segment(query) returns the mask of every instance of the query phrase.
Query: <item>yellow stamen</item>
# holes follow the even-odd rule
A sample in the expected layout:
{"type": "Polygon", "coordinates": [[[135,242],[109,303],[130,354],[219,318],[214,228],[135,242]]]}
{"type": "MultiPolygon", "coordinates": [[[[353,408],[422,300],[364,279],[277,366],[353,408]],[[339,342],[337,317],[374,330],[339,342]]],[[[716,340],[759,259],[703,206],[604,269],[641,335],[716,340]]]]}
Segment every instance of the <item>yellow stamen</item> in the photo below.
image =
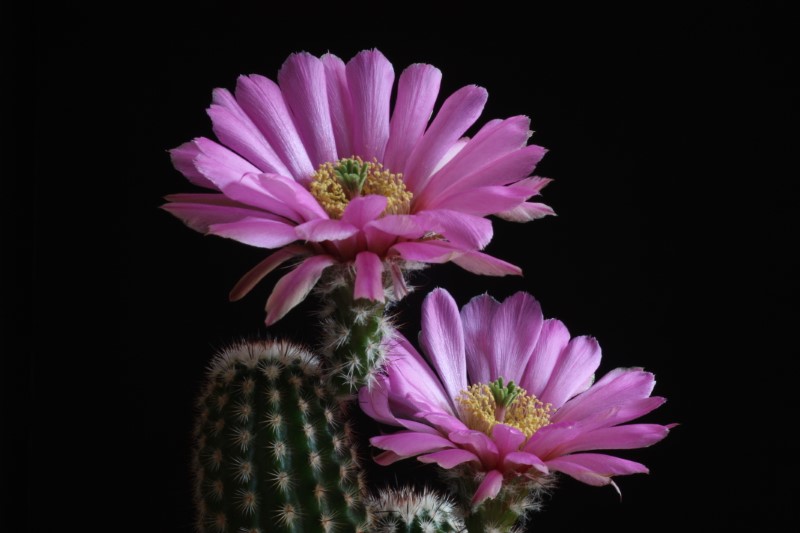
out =
{"type": "Polygon", "coordinates": [[[322,164],[312,177],[309,189],[311,193],[330,216],[336,219],[340,218],[350,200],[358,196],[367,195],[381,195],[387,197],[387,206],[383,214],[405,214],[409,212],[412,195],[406,188],[400,173],[392,173],[376,160],[365,163],[359,156],[343,159],[334,164],[330,162],[322,164]],[[342,179],[344,167],[349,170],[358,169],[365,178],[362,182],[357,174],[345,174],[349,178],[344,184],[342,179]]]}
{"type": "Polygon", "coordinates": [[[456,400],[459,406],[462,419],[468,427],[491,435],[491,430],[498,422],[518,429],[524,433],[527,438],[531,437],[538,429],[550,424],[551,404],[542,402],[533,395],[528,395],[525,390],[517,387],[518,393],[506,407],[498,406],[494,393],[488,384],[475,384],[460,392],[456,400]]]}

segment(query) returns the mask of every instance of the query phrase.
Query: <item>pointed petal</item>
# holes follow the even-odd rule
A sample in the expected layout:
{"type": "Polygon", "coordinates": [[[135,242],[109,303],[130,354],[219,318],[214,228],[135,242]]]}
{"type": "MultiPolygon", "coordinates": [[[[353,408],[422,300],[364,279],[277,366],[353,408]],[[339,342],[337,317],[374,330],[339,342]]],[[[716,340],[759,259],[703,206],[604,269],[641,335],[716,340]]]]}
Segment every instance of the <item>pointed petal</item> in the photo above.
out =
{"type": "Polygon", "coordinates": [[[470,383],[488,383],[492,381],[490,365],[486,361],[488,354],[492,353],[491,335],[487,334],[487,326],[491,325],[494,315],[501,304],[487,293],[479,296],[472,298],[468,304],[462,308],[461,315],[464,332],[467,367],[470,383]]]}
{"type": "Polygon", "coordinates": [[[521,384],[524,370],[527,365],[539,338],[543,323],[543,317],[540,305],[530,294],[523,292],[518,292],[500,304],[494,315],[490,326],[484,325],[484,331],[491,339],[491,343],[488,362],[492,373],[492,380],[502,377],[506,380],[521,384]]]}
{"type": "Polygon", "coordinates": [[[354,298],[363,298],[375,301],[384,302],[384,294],[382,276],[383,268],[381,260],[376,254],[368,251],[363,251],[356,256],[355,263],[356,277],[354,291],[354,298]]]}
{"type": "Polygon", "coordinates": [[[277,200],[292,208],[302,216],[304,220],[325,219],[329,218],[328,214],[321,206],[314,196],[304,187],[290,178],[274,174],[258,174],[256,178],[261,189],[268,193],[277,200]]]}
{"type": "Polygon", "coordinates": [[[642,448],[649,446],[665,438],[669,432],[669,427],[655,424],[630,424],[620,426],[597,429],[580,435],[559,447],[555,453],[562,455],[580,451],[612,449],[611,450],[642,448]]]}
{"type": "Polygon", "coordinates": [[[258,128],[241,108],[231,93],[225,89],[218,88],[213,91],[212,105],[207,112],[212,121],[213,131],[222,143],[242,156],[263,172],[279,174],[287,176],[291,175],[290,171],[284,164],[258,128]]]}
{"type": "Polygon", "coordinates": [[[437,210],[419,212],[415,215],[428,230],[441,234],[450,241],[458,245],[476,249],[483,249],[491,240],[493,234],[491,221],[485,218],[473,216],[455,211],[441,209],[437,210]]]}
{"type": "Polygon", "coordinates": [[[331,54],[325,54],[321,58],[325,71],[327,96],[336,148],[339,158],[345,158],[355,155],[352,145],[351,134],[352,128],[351,119],[352,113],[351,98],[347,82],[346,69],[344,62],[336,56],[331,54]]]}
{"type": "Polygon", "coordinates": [[[541,203],[529,202],[525,202],[511,209],[496,213],[497,216],[507,221],[524,223],[542,218],[546,216],[551,216],[555,215],[555,211],[550,207],[541,203]]]}
{"type": "Polygon", "coordinates": [[[447,394],[439,379],[429,365],[409,342],[397,332],[396,337],[383,343],[387,353],[386,373],[390,381],[394,403],[409,416],[414,416],[420,412],[424,412],[426,417],[435,411],[450,416],[455,416],[452,400],[447,394]]]}
{"type": "Polygon", "coordinates": [[[390,129],[390,101],[394,79],[394,71],[391,64],[378,50],[364,50],[349,61],[346,67],[347,81],[351,96],[353,136],[353,146],[355,154],[360,156],[368,162],[374,158],[382,160],[390,129]]]}
{"type": "Polygon", "coordinates": [[[266,304],[267,315],[266,326],[272,325],[305,298],[317,282],[325,269],[337,262],[333,257],[325,255],[317,255],[307,259],[278,281],[266,304]]]}
{"type": "Polygon", "coordinates": [[[420,193],[427,183],[433,170],[437,164],[448,151],[477,119],[480,115],[487,100],[488,94],[485,89],[475,86],[467,86],[453,93],[444,103],[428,129],[413,150],[403,171],[407,188],[416,194],[420,193]]]}
{"type": "Polygon", "coordinates": [[[586,336],[580,336],[572,339],[560,355],[549,381],[539,400],[552,404],[555,408],[559,408],[568,400],[581,391],[581,387],[585,385],[599,366],[601,358],[600,346],[594,338],[586,336]]]}
{"type": "Polygon", "coordinates": [[[527,470],[527,467],[532,467],[546,475],[549,471],[547,465],[539,458],[535,455],[527,452],[511,452],[504,457],[503,463],[505,467],[520,472],[527,470]]]}
{"type": "Polygon", "coordinates": [[[394,434],[374,437],[370,438],[370,443],[374,446],[381,449],[391,451],[402,457],[410,457],[425,453],[428,453],[447,448],[453,448],[454,444],[449,440],[441,436],[416,432],[407,432],[403,431],[394,434]]]}
{"type": "Polygon", "coordinates": [[[178,218],[193,230],[203,233],[207,233],[211,225],[222,223],[236,222],[248,218],[260,218],[272,220],[283,220],[278,217],[265,212],[244,207],[234,207],[222,205],[216,205],[189,203],[169,203],[160,207],[178,218]]]}
{"type": "Polygon", "coordinates": [[[498,495],[503,483],[503,474],[495,469],[488,472],[476,491],[471,501],[472,506],[477,505],[486,500],[494,498],[498,495]]]}
{"type": "Polygon", "coordinates": [[[404,242],[398,243],[391,247],[391,251],[403,258],[410,261],[415,261],[427,263],[442,263],[450,261],[464,253],[441,243],[430,241],[426,242],[404,242]]]}
{"type": "Polygon", "coordinates": [[[599,486],[610,484],[612,475],[625,475],[637,473],[649,473],[648,469],[642,464],[602,454],[574,454],[547,461],[546,463],[550,469],[562,472],[580,481],[590,485],[599,486]]]}
{"type": "Polygon", "coordinates": [[[651,393],[655,384],[655,379],[653,374],[637,368],[618,368],[608,373],[584,393],[572,399],[559,409],[554,417],[553,421],[580,420],[614,406],[626,404],[632,401],[647,398],[651,393]]]}
{"type": "Polygon", "coordinates": [[[426,463],[434,463],[445,469],[450,469],[463,463],[471,461],[480,462],[476,455],[466,450],[460,449],[450,449],[419,456],[417,459],[421,462],[426,463]]]}
{"type": "Polygon", "coordinates": [[[383,161],[385,167],[392,170],[402,171],[407,159],[417,142],[422,136],[431,117],[434,105],[439,91],[442,75],[440,70],[430,65],[424,64],[414,64],[405,69],[399,77],[396,101],[390,124],[390,134],[383,161]]]}
{"type": "Polygon", "coordinates": [[[236,301],[242,298],[248,293],[266,276],[276,268],[285,262],[296,257],[309,254],[310,252],[307,248],[295,245],[289,245],[275,252],[259,263],[249,271],[238,281],[229,294],[230,301],[236,301]]]}
{"type": "Polygon", "coordinates": [[[464,251],[464,252],[452,258],[453,263],[468,271],[476,274],[502,277],[508,275],[522,275],[522,270],[517,266],[501,260],[481,252],[471,251],[464,251]]]}
{"type": "Polygon", "coordinates": [[[248,217],[235,222],[214,224],[209,226],[208,233],[232,239],[256,247],[272,249],[284,246],[297,240],[295,227],[281,222],[254,217],[248,217]]]}
{"type": "Polygon", "coordinates": [[[217,189],[217,187],[201,173],[197,169],[194,164],[194,160],[201,152],[195,141],[191,141],[183,144],[169,151],[172,165],[179,171],[193,184],[202,187],[212,189],[217,189]]]}
{"type": "Polygon", "coordinates": [[[446,197],[436,200],[427,207],[433,209],[446,209],[482,217],[516,208],[528,198],[527,190],[506,186],[486,186],[467,189],[463,191],[459,190],[446,197]]]}
{"type": "Polygon", "coordinates": [[[271,80],[259,75],[239,76],[235,92],[236,100],[262,133],[286,166],[290,171],[294,179],[301,183],[306,184],[313,173],[314,169],[298,133],[279,87],[271,80]]]}
{"type": "Polygon", "coordinates": [[[321,60],[306,52],[293,54],[287,59],[278,74],[279,83],[286,102],[293,114],[295,124],[314,168],[326,162],[333,162],[338,159],[332,126],[326,84],[325,69],[321,60]]]}
{"type": "Polygon", "coordinates": [[[390,451],[386,451],[379,454],[372,459],[377,463],[382,466],[387,466],[392,464],[398,461],[405,459],[405,457],[400,456],[390,451]]]}
{"type": "Polygon", "coordinates": [[[420,335],[420,343],[438,374],[450,398],[456,398],[459,392],[467,388],[466,362],[465,357],[463,331],[458,308],[451,295],[443,289],[436,289],[425,298],[422,308],[422,329],[420,335]]]}
{"type": "Polygon", "coordinates": [[[559,356],[566,347],[570,339],[570,334],[565,325],[557,319],[549,319],[544,321],[536,344],[523,375],[520,385],[527,390],[529,394],[536,395],[540,400],[551,376],[559,356]]]}

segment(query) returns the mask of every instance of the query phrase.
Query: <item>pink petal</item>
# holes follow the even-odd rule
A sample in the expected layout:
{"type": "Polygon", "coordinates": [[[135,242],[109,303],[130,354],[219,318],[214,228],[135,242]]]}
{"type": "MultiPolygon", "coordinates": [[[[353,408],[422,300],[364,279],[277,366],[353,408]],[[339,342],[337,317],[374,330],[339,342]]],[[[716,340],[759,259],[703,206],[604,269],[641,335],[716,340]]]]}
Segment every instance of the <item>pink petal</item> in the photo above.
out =
{"type": "Polygon", "coordinates": [[[446,393],[440,381],[428,364],[410,343],[397,332],[395,337],[384,343],[388,361],[386,367],[387,375],[390,380],[394,403],[405,410],[410,417],[422,411],[428,414],[436,411],[455,417],[451,399],[446,393]]]}
{"type": "Polygon", "coordinates": [[[174,167],[179,171],[193,184],[202,187],[212,189],[218,188],[201,173],[196,168],[194,164],[194,159],[201,153],[196,143],[192,141],[183,144],[176,148],[170,150],[171,161],[174,167]]]}
{"type": "Polygon", "coordinates": [[[450,261],[464,253],[446,245],[432,241],[425,242],[404,242],[398,243],[391,247],[391,251],[403,258],[410,261],[415,261],[427,263],[442,263],[450,261]]]}
{"type": "Polygon", "coordinates": [[[488,472],[476,491],[471,501],[472,506],[477,505],[486,500],[494,498],[498,495],[503,483],[503,474],[495,469],[488,472]]]}
{"type": "Polygon", "coordinates": [[[398,461],[405,459],[405,457],[400,456],[390,451],[386,451],[379,454],[372,459],[377,463],[382,466],[387,466],[392,464],[398,461]]]}
{"type": "Polygon", "coordinates": [[[467,379],[463,332],[458,307],[450,294],[443,289],[436,289],[425,298],[422,308],[422,326],[420,336],[420,342],[441,380],[450,398],[456,398],[461,391],[467,388],[467,379]]]}
{"type": "Polygon", "coordinates": [[[667,436],[669,429],[665,426],[654,424],[630,424],[621,426],[602,428],[582,434],[559,447],[554,453],[562,455],[580,451],[610,449],[632,449],[646,447],[658,442],[667,436]]]}
{"type": "Polygon", "coordinates": [[[276,268],[288,260],[299,256],[306,255],[311,252],[303,246],[291,245],[283,248],[275,252],[259,263],[244,275],[237,283],[230,292],[229,297],[230,301],[236,301],[242,298],[248,293],[266,276],[276,268]]]}
{"type": "Polygon", "coordinates": [[[639,368],[618,368],[609,372],[594,384],[589,390],[566,403],[556,414],[553,421],[572,420],[579,420],[617,405],[622,405],[629,402],[646,398],[650,395],[655,385],[654,375],[639,368]]]}
{"type": "Polygon", "coordinates": [[[262,190],[266,192],[279,201],[291,207],[301,215],[304,220],[323,219],[329,218],[329,216],[316,199],[306,188],[290,178],[274,174],[259,174],[256,178],[262,190]]]}
{"type": "Polygon", "coordinates": [[[523,223],[542,218],[549,215],[555,215],[554,209],[542,203],[525,202],[513,208],[502,212],[495,213],[497,216],[505,220],[523,223]]]}
{"type": "Polygon", "coordinates": [[[437,198],[428,208],[432,209],[447,209],[477,216],[485,216],[515,208],[528,198],[527,191],[517,188],[506,186],[488,186],[472,188],[463,191],[459,190],[441,199],[437,198]]]}
{"type": "Polygon", "coordinates": [[[301,183],[306,184],[313,173],[314,169],[297,131],[283,97],[279,88],[272,80],[259,75],[239,76],[235,92],[236,100],[260,130],[291,173],[293,178],[301,183]]]}
{"type": "Polygon", "coordinates": [[[461,309],[461,316],[464,332],[466,357],[469,379],[470,383],[488,383],[493,380],[491,376],[491,366],[485,361],[492,352],[492,337],[487,331],[500,304],[491,296],[485,294],[473,298],[461,309]]]}
{"type": "Polygon", "coordinates": [[[222,205],[217,205],[186,203],[169,203],[160,207],[178,218],[191,228],[198,232],[205,233],[209,231],[209,226],[220,223],[236,222],[246,218],[260,218],[274,220],[283,220],[276,216],[257,210],[244,207],[233,207],[222,205]]]}
{"type": "Polygon", "coordinates": [[[356,277],[354,291],[354,298],[363,298],[375,301],[384,302],[384,294],[382,276],[383,268],[381,259],[375,254],[368,251],[362,251],[356,256],[355,263],[356,277]]]}
{"type": "Polygon", "coordinates": [[[570,334],[565,325],[557,319],[549,319],[544,321],[535,347],[523,374],[520,384],[528,393],[541,397],[550,378],[559,356],[566,347],[570,339],[570,334]]]}
{"type": "Polygon", "coordinates": [[[267,315],[266,324],[268,326],[273,324],[304,299],[318,281],[325,269],[337,262],[333,257],[325,255],[319,255],[308,258],[293,270],[278,281],[266,304],[267,315]]]}
{"type": "MultiPolygon", "coordinates": [[[[467,144],[471,139],[468,137],[462,137],[453,144],[439,161],[431,172],[431,176],[437,172],[453,159],[467,144]]],[[[424,190],[421,194],[422,197],[426,197],[424,190]]]]}
{"type": "Polygon", "coordinates": [[[350,137],[352,125],[350,117],[352,116],[351,99],[347,83],[346,70],[344,62],[336,56],[331,54],[324,54],[321,59],[325,70],[327,95],[337,153],[341,159],[355,155],[350,137]]]}
{"type": "Polygon", "coordinates": [[[280,159],[258,128],[241,108],[229,91],[219,88],[213,91],[213,103],[207,112],[212,121],[214,132],[222,143],[236,152],[260,169],[260,171],[290,176],[290,172],[280,159]]]}
{"type": "Polygon", "coordinates": [[[491,370],[491,380],[502,377],[507,381],[513,381],[519,385],[525,369],[536,345],[543,325],[543,317],[540,305],[530,294],[523,292],[517,292],[500,304],[493,316],[491,325],[483,324],[484,335],[488,335],[491,339],[490,351],[484,356],[491,370]]]}
{"type": "Polygon", "coordinates": [[[642,464],[602,454],[574,454],[547,461],[546,463],[550,469],[562,472],[580,481],[590,485],[599,486],[610,484],[612,475],[626,475],[638,473],[649,473],[648,469],[642,464]]]}
{"type": "Polygon", "coordinates": [[[373,221],[379,217],[386,208],[387,198],[381,195],[367,195],[352,199],[345,208],[341,220],[349,223],[358,228],[362,228],[368,223],[373,221]]]}
{"type": "Polygon", "coordinates": [[[419,139],[421,138],[430,119],[439,90],[442,75],[440,70],[430,65],[422,64],[414,64],[405,69],[399,78],[396,101],[391,119],[389,140],[387,144],[383,161],[386,168],[402,170],[408,157],[419,139]]]}
{"type": "Polygon", "coordinates": [[[374,446],[381,449],[391,451],[402,457],[410,457],[425,453],[437,451],[446,448],[453,448],[454,446],[451,441],[441,436],[424,433],[404,431],[389,435],[372,437],[369,442],[374,446]]]}
{"type": "Polygon", "coordinates": [[[519,450],[520,446],[526,441],[526,437],[520,430],[499,422],[492,429],[492,438],[496,445],[501,456],[504,456],[508,454],[519,450]]]}
{"type": "Polygon", "coordinates": [[[346,239],[358,233],[358,228],[348,223],[341,220],[331,219],[317,219],[303,223],[295,228],[297,237],[306,241],[314,242],[333,241],[346,239]]]}
{"type": "Polygon", "coordinates": [[[388,215],[368,223],[368,228],[374,228],[394,236],[414,239],[422,237],[427,231],[423,225],[423,221],[415,215],[388,215]]]}
{"type": "Polygon", "coordinates": [[[285,62],[278,75],[279,83],[286,102],[293,114],[295,124],[314,168],[326,162],[333,162],[338,159],[332,126],[326,86],[325,69],[321,60],[306,52],[302,52],[291,55],[285,62]]]}
{"type": "Polygon", "coordinates": [[[422,221],[428,231],[433,231],[442,235],[451,242],[471,248],[482,249],[490,242],[493,234],[491,222],[487,219],[453,211],[442,209],[438,210],[426,211],[416,213],[416,217],[422,221]]]}
{"type": "Polygon", "coordinates": [[[448,434],[449,440],[466,448],[480,458],[482,465],[486,468],[494,468],[497,464],[499,457],[499,452],[494,442],[482,432],[474,430],[464,430],[462,431],[455,431],[448,434]]]}
{"type": "Polygon", "coordinates": [[[419,456],[417,458],[420,462],[427,463],[434,463],[445,469],[450,469],[463,463],[471,461],[480,462],[476,455],[466,450],[460,449],[450,449],[419,456]]]}
{"type": "Polygon", "coordinates": [[[456,156],[430,179],[425,195],[437,196],[452,187],[462,188],[460,181],[464,176],[468,176],[478,169],[491,164],[502,156],[524,147],[530,135],[530,118],[523,116],[516,116],[505,120],[490,128],[484,128],[476,134],[456,156]]]}
{"type": "Polygon", "coordinates": [[[485,89],[475,86],[467,86],[453,93],[444,103],[428,129],[413,150],[403,171],[406,185],[411,191],[417,194],[423,190],[435,166],[448,151],[477,119],[480,115],[487,100],[488,94],[485,89]]]}
{"type": "Polygon", "coordinates": [[[349,61],[346,67],[347,82],[351,96],[353,137],[352,136],[354,153],[368,162],[374,158],[382,160],[390,129],[390,101],[394,79],[394,72],[391,64],[378,50],[364,50],[349,61]]]}
{"type": "Polygon", "coordinates": [[[453,415],[439,412],[420,413],[418,416],[434,426],[441,432],[449,434],[454,431],[461,431],[468,430],[468,427],[459,419],[453,415]]]}
{"type": "Polygon", "coordinates": [[[254,217],[248,217],[239,221],[227,223],[220,223],[209,226],[208,233],[236,240],[252,246],[271,249],[282,247],[298,239],[295,231],[295,227],[281,222],[254,217]]]}
{"type": "Polygon", "coordinates": [[[453,263],[470,272],[481,275],[498,276],[500,277],[508,275],[522,275],[522,270],[517,266],[480,252],[470,251],[466,251],[452,258],[453,263]]]}
{"type": "Polygon", "coordinates": [[[567,346],[561,353],[548,383],[539,399],[547,403],[551,403],[554,407],[559,408],[569,399],[581,391],[580,388],[586,384],[599,365],[601,358],[601,351],[599,345],[595,339],[587,336],[580,336],[572,339],[567,346]]]}
{"type": "Polygon", "coordinates": [[[439,434],[437,430],[427,425],[410,420],[396,417],[390,406],[390,386],[388,377],[381,375],[376,377],[375,382],[369,386],[362,387],[359,392],[359,405],[365,413],[372,418],[380,422],[391,425],[400,426],[410,430],[424,433],[439,434]]]}
{"type": "Polygon", "coordinates": [[[545,474],[549,472],[547,465],[540,459],[537,456],[527,452],[522,452],[516,451],[508,454],[504,457],[503,466],[518,472],[524,471],[531,467],[545,474]]]}

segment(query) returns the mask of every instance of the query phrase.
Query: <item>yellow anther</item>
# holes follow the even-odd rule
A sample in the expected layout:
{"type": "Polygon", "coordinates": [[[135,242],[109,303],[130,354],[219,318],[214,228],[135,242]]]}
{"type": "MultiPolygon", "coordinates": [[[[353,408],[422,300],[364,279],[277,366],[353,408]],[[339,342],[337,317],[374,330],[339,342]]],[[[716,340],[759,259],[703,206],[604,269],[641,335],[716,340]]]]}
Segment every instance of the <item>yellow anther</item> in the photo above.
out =
{"type": "Polygon", "coordinates": [[[491,435],[491,430],[498,422],[519,429],[529,438],[539,429],[550,424],[551,404],[542,402],[533,395],[528,395],[524,389],[518,388],[518,394],[505,409],[499,408],[496,402],[495,395],[488,384],[473,384],[459,394],[457,401],[462,419],[468,427],[491,435]],[[502,419],[498,420],[498,413],[502,413],[502,419]]]}

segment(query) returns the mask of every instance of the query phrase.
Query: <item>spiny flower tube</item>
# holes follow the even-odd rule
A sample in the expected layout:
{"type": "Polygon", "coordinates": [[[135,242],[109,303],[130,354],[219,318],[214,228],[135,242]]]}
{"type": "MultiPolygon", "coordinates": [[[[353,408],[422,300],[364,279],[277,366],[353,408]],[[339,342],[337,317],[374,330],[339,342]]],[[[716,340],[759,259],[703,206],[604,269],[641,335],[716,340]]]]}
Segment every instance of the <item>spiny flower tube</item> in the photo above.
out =
{"type": "Polygon", "coordinates": [[[388,285],[397,299],[406,294],[405,266],[452,261],[473,273],[498,276],[521,273],[520,268],[481,252],[493,236],[488,214],[523,223],[553,213],[549,206],[531,201],[550,180],[530,175],[546,150],[528,143],[530,120],[523,116],[488,121],[471,139],[463,136],[479,117],[487,99],[486,89],[467,85],[446,98],[431,121],[443,74],[430,64],[412,64],[400,74],[393,106],[391,100],[395,76],[392,65],[377,49],[357,53],[347,64],[330,53],[319,58],[303,52],[289,56],[278,74],[278,83],[259,75],[241,76],[233,93],[221,88],[214,90],[209,114],[219,143],[202,136],[171,150],[172,162],[192,183],[214,192],[170,195],[164,208],[195,230],[275,251],[244,276],[231,293],[232,300],[241,298],[272,270],[289,261],[297,265],[278,281],[267,302],[267,325],[275,322],[306,297],[327,268],[338,266],[354,270],[354,297],[382,302],[388,285]]]}
{"type": "Polygon", "coordinates": [[[653,375],[638,368],[616,368],[593,384],[594,374],[600,363],[602,351],[594,338],[582,336],[572,338],[563,323],[554,319],[544,320],[539,303],[527,293],[519,292],[500,303],[486,294],[472,299],[460,312],[450,293],[438,288],[424,299],[420,340],[429,363],[399,334],[390,342],[384,374],[377,377],[373,386],[360,389],[359,405],[371,417],[383,423],[404,428],[396,433],[373,437],[370,444],[385,451],[375,458],[383,465],[414,456],[423,463],[435,463],[445,469],[464,468],[464,480],[477,480],[470,503],[474,506],[501,496],[504,488],[517,490],[521,484],[546,483],[551,472],[561,472],[592,486],[613,483],[611,476],[647,472],[645,465],[594,451],[646,447],[665,438],[671,426],[652,424],[625,424],[659,407],[666,399],[650,396],[655,383],[653,375]]]}

